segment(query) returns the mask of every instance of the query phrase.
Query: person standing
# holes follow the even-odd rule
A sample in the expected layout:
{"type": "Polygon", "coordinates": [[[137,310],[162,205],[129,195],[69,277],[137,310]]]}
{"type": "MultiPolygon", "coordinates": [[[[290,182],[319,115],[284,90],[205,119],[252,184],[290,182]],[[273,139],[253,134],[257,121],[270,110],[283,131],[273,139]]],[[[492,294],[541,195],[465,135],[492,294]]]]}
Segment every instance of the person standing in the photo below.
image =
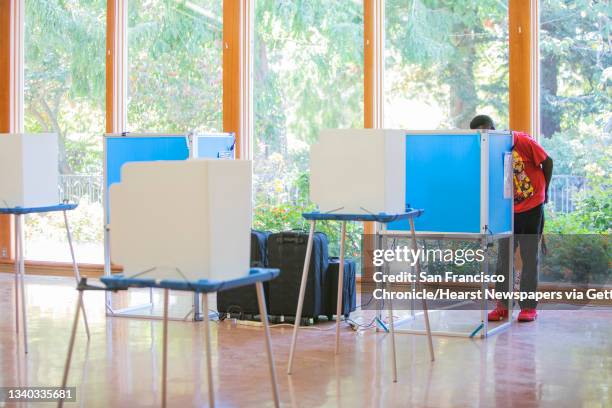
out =
{"type": "MultiPolygon", "coordinates": [[[[520,292],[534,293],[537,289],[538,281],[539,253],[539,245],[544,225],[544,204],[548,202],[548,192],[553,170],[553,160],[532,136],[523,132],[513,132],[513,181],[514,203],[514,251],[519,248],[523,265],[520,283],[520,292]]],[[[530,299],[519,302],[521,310],[518,316],[518,322],[531,322],[537,318],[537,301],[530,299]]],[[[499,246],[499,253],[496,273],[500,275],[509,262],[509,239],[501,239],[499,246]]],[[[471,120],[470,129],[478,129],[495,130],[494,122],[488,115],[478,115],[471,120]]],[[[488,314],[488,321],[500,321],[508,318],[508,310],[505,304],[498,302],[496,308],[488,314]]],[[[508,278],[502,282],[496,284],[496,291],[508,292],[510,283],[508,278]]]]}

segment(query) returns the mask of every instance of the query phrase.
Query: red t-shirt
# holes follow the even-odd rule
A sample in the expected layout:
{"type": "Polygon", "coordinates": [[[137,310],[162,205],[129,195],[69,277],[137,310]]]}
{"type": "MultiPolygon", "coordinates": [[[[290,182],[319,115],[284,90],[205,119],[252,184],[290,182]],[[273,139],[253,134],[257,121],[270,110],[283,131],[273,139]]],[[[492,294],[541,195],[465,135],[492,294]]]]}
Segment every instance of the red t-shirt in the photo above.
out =
{"type": "Polygon", "coordinates": [[[521,132],[513,132],[514,148],[513,146],[514,200],[514,212],[519,213],[524,212],[536,207],[545,201],[545,196],[546,184],[543,171],[540,165],[548,156],[544,149],[529,134],[521,132]]]}

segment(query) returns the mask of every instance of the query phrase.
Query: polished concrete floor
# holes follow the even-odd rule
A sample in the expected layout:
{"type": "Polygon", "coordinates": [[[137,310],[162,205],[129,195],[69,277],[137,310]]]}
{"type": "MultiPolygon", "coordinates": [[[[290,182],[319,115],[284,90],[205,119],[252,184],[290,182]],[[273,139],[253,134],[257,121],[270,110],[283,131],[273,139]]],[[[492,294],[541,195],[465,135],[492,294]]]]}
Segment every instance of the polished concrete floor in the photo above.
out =
{"type": "MultiPolygon", "coordinates": [[[[399,382],[394,384],[391,379],[389,335],[372,330],[354,331],[343,325],[341,354],[334,356],[334,326],[328,323],[301,330],[293,376],[286,375],[291,329],[284,325],[273,327],[272,334],[283,406],[308,407],[612,407],[612,310],[583,309],[570,311],[545,310],[534,324],[513,324],[509,330],[485,340],[444,337],[435,337],[436,362],[429,362],[425,336],[397,334],[399,382]]],[[[77,387],[77,403],[66,406],[106,407],[146,407],[160,405],[161,339],[162,327],[159,321],[104,317],[103,293],[88,292],[85,299],[93,336],[88,343],[82,325],[79,330],[69,383],[77,387]]],[[[13,281],[11,275],[0,273],[0,307],[4,314],[0,322],[0,386],[54,386],[60,384],[76,297],[73,280],[66,278],[26,277],[30,353],[26,357],[14,331],[13,281]]],[[[228,321],[212,323],[212,341],[214,378],[218,407],[266,407],[272,404],[262,329],[228,321]]],[[[170,322],[169,405],[175,407],[207,406],[207,392],[202,323],[170,322]]],[[[179,295],[171,298],[172,310],[188,309],[189,296],[179,295]]],[[[147,299],[147,292],[135,292],[130,296],[147,299]]],[[[125,295],[116,295],[116,303],[126,302],[125,295]]],[[[367,314],[355,319],[369,320],[367,314]]],[[[35,407],[50,404],[30,403],[35,407]]]]}

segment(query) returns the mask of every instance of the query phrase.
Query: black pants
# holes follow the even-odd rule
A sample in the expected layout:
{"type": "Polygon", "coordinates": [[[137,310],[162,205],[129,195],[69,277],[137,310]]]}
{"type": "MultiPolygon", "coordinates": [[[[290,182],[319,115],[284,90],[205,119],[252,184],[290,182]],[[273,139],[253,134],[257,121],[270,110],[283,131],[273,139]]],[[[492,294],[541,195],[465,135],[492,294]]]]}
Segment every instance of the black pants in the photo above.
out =
{"type": "MultiPolygon", "coordinates": [[[[544,208],[542,204],[525,212],[514,214],[514,249],[512,257],[518,246],[520,249],[520,253],[523,264],[520,286],[520,292],[536,292],[538,284],[539,246],[544,224],[544,208]]],[[[510,239],[500,239],[499,246],[496,274],[506,276],[505,281],[496,283],[496,291],[508,292],[510,284],[515,284],[510,279],[508,275],[509,255],[510,257],[509,244],[510,239]]],[[[527,300],[523,302],[519,302],[520,308],[536,308],[538,303],[534,300],[527,300]]]]}

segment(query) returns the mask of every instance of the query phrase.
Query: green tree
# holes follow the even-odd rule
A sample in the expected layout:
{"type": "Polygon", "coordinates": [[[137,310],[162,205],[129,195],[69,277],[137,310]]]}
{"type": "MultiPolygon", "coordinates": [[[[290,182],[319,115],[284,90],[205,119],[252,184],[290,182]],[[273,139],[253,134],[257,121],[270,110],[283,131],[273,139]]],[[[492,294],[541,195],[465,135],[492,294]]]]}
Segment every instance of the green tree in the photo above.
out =
{"type": "Polygon", "coordinates": [[[58,134],[60,146],[60,173],[71,174],[77,172],[99,172],[101,168],[101,135],[104,131],[105,73],[105,21],[106,1],[100,0],[62,1],[58,0],[27,0],[26,5],[25,50],[25,129],[30,132],[53,132],[58,134]],[[68,135],[73,135],[72,141],[68,135]]]}

